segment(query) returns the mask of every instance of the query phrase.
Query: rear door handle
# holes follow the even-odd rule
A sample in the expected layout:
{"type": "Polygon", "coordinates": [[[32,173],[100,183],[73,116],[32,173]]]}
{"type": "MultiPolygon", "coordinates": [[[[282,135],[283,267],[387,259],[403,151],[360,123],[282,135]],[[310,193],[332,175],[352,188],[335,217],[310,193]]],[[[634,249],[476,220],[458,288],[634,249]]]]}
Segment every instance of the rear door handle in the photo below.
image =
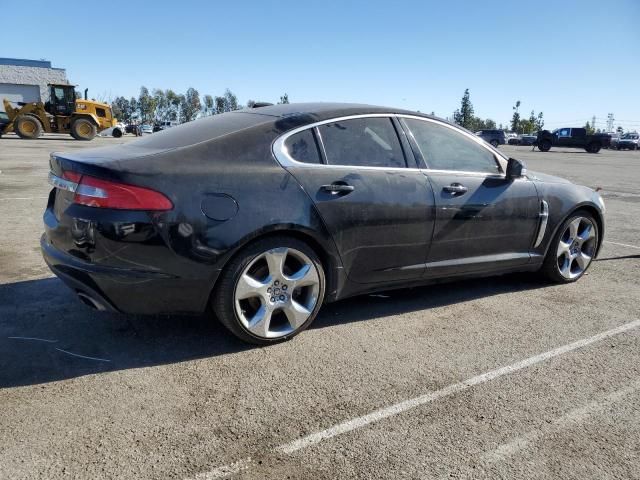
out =
{"type": "Polygon", "coordinates": [[[469,190],[468,189],[467,187],[461,184],[457,183],[452,183],[452,184],[443,188],[444,191],[449,193],[456,194],[460,194],[465,193],[469,190]]]}
{"type": "Polygon", "coordinates": [[[333,193],[346,192],[350,192],[355,190],[355,187],[351,185],[334,183],[335,184],[326,185],[322,185],[321,188],[322,189],[329,192],[333,193]]]}

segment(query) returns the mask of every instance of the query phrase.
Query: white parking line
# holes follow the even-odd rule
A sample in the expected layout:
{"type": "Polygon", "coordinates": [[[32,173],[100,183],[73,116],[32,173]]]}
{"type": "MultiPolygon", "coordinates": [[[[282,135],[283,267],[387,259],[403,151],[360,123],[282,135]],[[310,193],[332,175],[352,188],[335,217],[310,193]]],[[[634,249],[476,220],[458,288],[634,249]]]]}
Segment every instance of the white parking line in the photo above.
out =
{"type": "Polygon", "coordinates": [[[222,466],[208,472],[203,472],[196,475],[192,480],[214,480],[226,478],[248,468],[251,462],[251,457],[243,460],[238,461],[226,466],[222,466]]]}
{"type": "Polygon", "coordinates": [[[37,200],[46,199],[49,197],[45,196],[37,196],[35,197],[16,197],[0,198],[0,201],[25,200],[37,200]]]}
{"type": "MultiPolygon", "coordinates": [[[[475,386],[559,356],[640,327],[640,320],[634,320],[617,327],[554,349],[528,358],[507,366],[496,369],[430,393],[397,403],[388,407],[383,408],[366,415],[348,420],[326,429],[275,447],[276,454],[290,454],[342,434],[355,430],[437,400],[460,392],[475,386]]],[[[229,465],[220,467],[211,471],[198,474],[195,478],[199,479],[220,478],[225,478],[238,472],[234,465],[242,465],[242,468],[248,468],[251,459],[244,459],[229,465]],[[206,476],[215,474],[219,476],[211,477],[206,476]]]]}
{"type": "Polygon", "coordinates": [[[591,416],[604,410],[612,404],[621,400],[628,395],[640,388],[640,381],[637,381],[624,388],[579,408],[572,410],[565,415],[555,420],[550,424],[538,430],[534,430],[527,433],[499,446],[495,449],[482,455],[483,460],[489,462],[497,462],[506,460],[513,455],[545,436],[571,427],[583,423],[591,416]]]}
{"type": "Polygon", "coordinates": [[[630,248],[639,249],[640,249],[640,246],[631,245],[627,244],[609,241],[605,240],[605,242],[604,243],[616,245],[630,248]]]}

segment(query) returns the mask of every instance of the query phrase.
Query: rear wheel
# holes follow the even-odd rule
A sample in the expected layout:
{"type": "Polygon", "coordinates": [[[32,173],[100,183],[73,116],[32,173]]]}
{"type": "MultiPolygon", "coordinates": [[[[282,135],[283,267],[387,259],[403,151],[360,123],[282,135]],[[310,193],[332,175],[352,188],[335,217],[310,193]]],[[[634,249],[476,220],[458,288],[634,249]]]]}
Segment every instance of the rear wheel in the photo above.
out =
{"type": "Polygon", "coordinates": [[[539,143],[538,147],[540,151],[547,152],[549,151],[552,145],[550,140],[546,139],[544,140],[543,140],[539,143]]]}
{"type": "Polygon", "coordinates": [[[42,125],[38,119],[30,115],[19,115],[14,122],[14,129],[16,133],[20,138],[27,139],[35,139],[39,137],[42,133],[42,125]]]}
{"type": "Polygon", "coordinates": [[[588,144],[586,150],[588,153],[592,153],[594,154],[599,152],[601,148],[601,144],[597,142],[595,142],[588,144]]]}
{"type": "Polygon", "coordinates": [[[115,128],[117,129],[114,129],[112,134],[114,138],[121,138],[123,134],[121,130],[119,128],[115,128]]]}
{"type": "Polygon", "coordinates": [[[85,118],[78,118],[73,121],[71,128],[71,135],[74,139],[79,140],[84,140],[86,141],[91,140],[95,137],[97,133],[97,129],[95,124],[89,120],[85,118]]]}
{"type": "Polygon", "coordinates": [[[277,236],[263,239],[249,246],[234,258],[222,273],[212,299],[212,306],[222,324],[242,340],[257,344],[271,344],[291,338],[309,326],[317,314],[322,304],[325,288],[325,275],[321,262],[313,249],[303,242],[294,238],[277,236]]]}
{"type": "Polygon", "coordinates": [[[590,265],[596,252],[599,234],[597,224],[593,216],[585,211],[578,211],[569,217],[562,225],[549,247],[541,272],[552,281],[560,283],[569,283],[578,280],[586,271],[590,265]]]}

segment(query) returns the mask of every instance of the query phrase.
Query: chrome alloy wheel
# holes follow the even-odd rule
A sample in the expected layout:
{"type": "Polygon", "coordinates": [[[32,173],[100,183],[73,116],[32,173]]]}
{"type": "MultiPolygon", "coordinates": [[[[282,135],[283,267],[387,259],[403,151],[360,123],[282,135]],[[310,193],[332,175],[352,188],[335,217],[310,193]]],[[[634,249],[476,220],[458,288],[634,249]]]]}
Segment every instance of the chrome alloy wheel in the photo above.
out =
{"type": "Polygon", "coordinates": [[[313,313],[319,299],[320,281],[317,268],[306,254],[291,248],[282,247],[269,250],[255,257],[247,266],[239,277],[234,290],[234,305],[236,313],[243,327],[256,337],[273,339],[291,334],[303,326],[313,313]]]}
{"type": "Polygon", "coordinates": [[[557,264],[560,274],[567,279],[574,279],[582,275],[589,265],[592,260],[596,250],[596,228],[591,219],[576,216],[566,228],[559,240],[557,251],[557,264]]]}

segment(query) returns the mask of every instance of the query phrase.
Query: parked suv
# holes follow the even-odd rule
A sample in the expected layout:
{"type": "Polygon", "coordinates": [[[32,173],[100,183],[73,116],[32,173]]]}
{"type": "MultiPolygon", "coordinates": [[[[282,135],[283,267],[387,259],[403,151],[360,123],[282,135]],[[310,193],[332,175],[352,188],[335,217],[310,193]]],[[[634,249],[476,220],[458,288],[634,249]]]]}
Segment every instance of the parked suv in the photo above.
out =
{"type": "Polygon", "coordinates": [[[490,129],[484,129],[475,133],[488,143],[497,148],[499,144],[500,145],[504,145],[506,142],[506,136],[504,130],[490,129]]]}
{"type": "Polygon", "coordinates": [[[623,149],[638,150],[640,147],[640,135],[636,132],[631,132],[625,134],[621,136],[617,143],[616,148],[619,150],[623,149]]]}

